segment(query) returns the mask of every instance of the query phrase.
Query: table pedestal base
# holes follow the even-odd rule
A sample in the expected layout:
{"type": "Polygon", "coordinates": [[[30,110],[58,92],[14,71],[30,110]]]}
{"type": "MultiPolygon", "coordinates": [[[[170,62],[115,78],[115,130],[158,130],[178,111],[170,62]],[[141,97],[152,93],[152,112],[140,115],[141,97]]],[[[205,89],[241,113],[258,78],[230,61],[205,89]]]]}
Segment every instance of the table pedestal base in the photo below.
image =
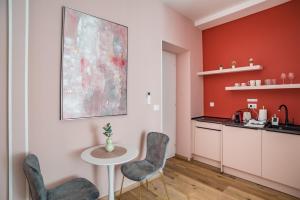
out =
{"type": "Polygon", "coordinates": [[[108,170],[108,174],[109,188],[109,192],[108,196],[109,198],[107,199],[111,200],[115,200],[114,195],[114,165],[109,165],[107,166],[108,170]]]}

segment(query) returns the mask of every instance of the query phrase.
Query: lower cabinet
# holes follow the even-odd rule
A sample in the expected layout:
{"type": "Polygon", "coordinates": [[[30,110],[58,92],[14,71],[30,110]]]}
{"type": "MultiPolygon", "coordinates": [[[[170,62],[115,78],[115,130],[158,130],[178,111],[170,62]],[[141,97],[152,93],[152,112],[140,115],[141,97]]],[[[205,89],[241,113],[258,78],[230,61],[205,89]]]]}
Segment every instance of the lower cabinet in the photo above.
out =
{"type": "Polygon", "coordinates": [[[195,135],[194,154],[207,158],[217,161],[221,160],[220,152],[221,138],[221,131],[219,130],[212,130],[204,128],[199,127],[195,127],[195,135]]]}
{"type": "Polygon", "coordinates": [[[235,169],[255,175],[261,176],[261,165],[262,161],[261,150],[261,130],[250,129],[244,128],[240,128],[227,126],[223,126],[223,165],[235,169]]]}
{"type": "Polygon", "coordinates": [[[276,132],[263,131],[262,136],[262,176],[267,179],[275,181],[298,189],[300,189],[300,136],[298,135],[285,134],[276,132]]]}
{"type": "Polygon", "coordinates": [[[216,161],[220,161],[221,165],[243,172],[261,177],[267,180],[279,183],[295,189],[300,192],[300,135],[295,135],[283,133],[252,129],[235,127],[217,124],[198,122],[194,121],[192,124],[193,134],[192,132],[193,142],[193,154],[216,161]]]}
{"type": "Polygon", "coordinates": [[[193,154],[216,161],[221,161],[221,132],[222,126],[223,125],[200,122],[195,122],[193,125],[193,154]]]}

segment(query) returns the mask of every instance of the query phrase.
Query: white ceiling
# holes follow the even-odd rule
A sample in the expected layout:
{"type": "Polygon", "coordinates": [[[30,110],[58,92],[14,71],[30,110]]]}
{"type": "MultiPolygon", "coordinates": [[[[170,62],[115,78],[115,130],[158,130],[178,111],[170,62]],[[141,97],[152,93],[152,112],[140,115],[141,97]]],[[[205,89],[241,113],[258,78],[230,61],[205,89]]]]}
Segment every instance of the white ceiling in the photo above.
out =
{"type": "Polygon", "coordinates": [[[160,0],[168,6],[185,16],[193,21],[198,28],[205,29],[224,23],[258,12],[275,6],[289,1],[290,0],[160,0]]]}
{"type": "Polygon", "coordinates": [[[246,0],[160,0],[175,10],[194,21],[207,16],[223,10],[230,7],[245,1],[246,0]]]}

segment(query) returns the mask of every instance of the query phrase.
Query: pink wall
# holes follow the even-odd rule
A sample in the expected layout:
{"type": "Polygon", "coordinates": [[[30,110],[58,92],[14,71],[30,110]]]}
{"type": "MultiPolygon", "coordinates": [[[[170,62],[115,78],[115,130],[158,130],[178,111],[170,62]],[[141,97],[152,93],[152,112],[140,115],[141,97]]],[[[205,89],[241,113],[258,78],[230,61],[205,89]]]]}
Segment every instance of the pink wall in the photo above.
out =
{"type": "Polygon", "coordinates": [[[177,130],[176,139],[176,153],[189,158],[191,157],[191,147],[191,141],[187,133],[191,133],[190,129],[186,129],[190,123],[190,113],[185,111],[189,109],[190,103],[190,91],[186,91],[186,88],[189,88],[190,82],[190,69],[185,66],[190,66],[190,53],[185,51],[184,53],[178,54],[176,58],[176,96],[176,132],[177,130]]]}
{"type": "Polygon", "coordinates": [[[203,64],[202,47],[202,32],[196,28],[191,28],[191,21],[179,15],[174,11],[164,7],[165,10],[164,15],[164,22],[163,27],[163,31],[164,37],[166,42],[169,42],[177,46],[185,49],[190,52],[190,61],[188,64],[190,73],[187,81],[190,83],[182,83],[184,84],[188,84],[188,87],[190,87],[190,95],[189,103],[185,103],[185,110],[191,110],[190,116],[195,117],[203,114],[203,81],[202,77],[197,76],[197,72],[202,69],[203,64]],[[200,45],[200,48],[197,47],[200,45]]]}
{"type": "Polygon", "coordinates": [[[12,160],[12,175],[13,173],[12,182],[13,187],[12,190],[12,199],[17,199],[21,197],[26,191],[24,187],[25,182],[23,170],[22,166],[25,155],[26,147],[25,124],[25,100],[26,96],[25,91],[25,28],[25,1],[12,1],[12,29],[13,31],[11,36],[12,40],[12,64],[11,62],[12,70],[11,68],[12,74],[12,101],[10,102],[12,106],[12,111],[11,115],[12,121],[10,122],[12,125],[11,136],[13,140],[12,142],[12,151],[11,153],[13,157],[12,160]]]}
{"type": "Polygon", "coordinates": [[[166,46],[166,50],[177,54],[177,78],[176,93],[177,97],[176,101],[177,111],[176,127],[177,131],[176,146],[176,153],[191,159],[191,120],[190,122],[191,117],[198,116],[203,114],[203,80],[197,76],[197,72],[202,69],[202,56],[197,56],[202,54],[202,49],[197,47],[198,45],[202,46],[202,32],[196,28],[191,28],[192,25],[190,20],[179,15],[172,10],[165,8],[165,19],[173,19],[172,21],[168,20],[164,21],[163,30],[165,37],[165,41],[174,45],[175,46],[166,46]],[[185,30],[179,32],[177,30],[185,30]],[[176,42],[169,42],[174,41],[176,42]]]}
{"type": "Polygon", "coordinates": [[[0,181],[0,199],[7,199],[7,142],[7,105],[7,76],[6,78],[7,72],[7,31],[7,1],[0,0],[0,7],[0,44],[0,181]]]}
{"type": "MultiPolygon", "coordinates": [[[[30,0],[29,53],[29,151],[38,155],[45,181],[48,186],[54,186],[66,179],[75,176],[79,176],[87,178],[99,186],[102,195],[107,195],[107,175],[106,168],[102,167],[97,168],[80,160],[80,152],[85,148],[104,142],[104,137],[98,133],[98,128],[108,121],[112,123],[114,133],[113,140],[118,143],[126,143],[135,146],[141,150],[141,159],[144,152],[144,136],[148,131],[161,131],[161,112],[154,112],[152,106],[146,105],[145,96],[146,91],[151,91],[153,104],[161,104],[161,51],[162,40],[179,46],[190,51],[190,63],[187,64],[183,79],[189,82],[182,91],[186,105],[181,105],[186,109],[182,110],[183,114],[180,120],[186,121],[181,126],[179,135],[190,135],[190,118],[192,114],[198,114],[202,112],[201,79],[197,79],[195,73],[201,65],[201,45],[200,31],[194,27],[192,22],[180,16],[172,10],[168,9],[158,1],[142,1],[138,0],[124,1],[96,1],[66,0],[60,1],[30,0]],[[62,6],[66,6],[125,25],[129,27],[129,47],[128,90],[128,115],[124,116],[84,119],[85,120],[59,121],[60,93],[60,70],[61,12],[62,6]],[[190,92],[194,94],[195,100],[190,100],[190,92]],[[188,78],[189,73],[194,77],[188,78]]],[[[13,200],[24,199],[24,188],[22,171],[16,166],[16,194],[13,200]]],[[[21,132],[16,143],[15,151],[17,155],[24,147],[24,138],[21,132]]],[[[182,148],[182,143],[178,153],[189,157],[189,147],[182,148]]],[[[120,188],[120,173],[118,169],[116,176],[116,189],[120,188]]],[[[16,33],[15,37],[22,45],[24,36],[16,33]]],[[[15,78],[22,78],[24,72],[15,72],[15,78]]],[[[23,3],[17,2],[20,9],[24,8],[23,3]]],[[[22,159],[16,156],[18,167],[22,159]]],[[[16,134],[23,128],[18,125],[16,134]]],[[[24,122],[24,119],[20,118],[16,122],[24,122]]],[[[22,111],[19,104],[15,106],[22,111]]],[[[22,23],[22,19],[14,24],[22,23]]],[[[126,186],[132,182],[126,181],[126,186]]],[[[16,90],[22,95],[22,91],[16,90]]]]}
{"type": "Polygon", "coordinates": [[[247,98],[257,98],[259,107],[265,106],[268,109],[269,117],[274,114],[279,115],[284,121],[284,115],[277,111],[279,105],[284,104],[288,104],[290,119],[295,119],[295,123],[300,123],[300,114],[299,105],[300,89],[280,90],[242,91],[225,91],[224,87],[232,85],[236,82],[246,82],[252,79],[259,79],[276,78],[278,83],[281,83],[280,76],[281,72],[294,72],[296,77],[294,83],[300,83],[300,67],[299,69],[300,58],[299,54],[300,50],[300,1],[296,0],[275,7],[207,30],[203,31],[203,53],[205,70],[217,69],[220,63],[229,67],[232,60],[236,60],[239,66],[244,66],[248,64],[248,58],[253,57],[256,63],[264,66],[263,71],[209,76],[205,77],[204,81],[205,93],[204,91],[205,115],[224,117],[231,117],[236,110],[247,107],[247,98]],[[208,107],[210,100],[215,102],[215,108],[208,107]]]}

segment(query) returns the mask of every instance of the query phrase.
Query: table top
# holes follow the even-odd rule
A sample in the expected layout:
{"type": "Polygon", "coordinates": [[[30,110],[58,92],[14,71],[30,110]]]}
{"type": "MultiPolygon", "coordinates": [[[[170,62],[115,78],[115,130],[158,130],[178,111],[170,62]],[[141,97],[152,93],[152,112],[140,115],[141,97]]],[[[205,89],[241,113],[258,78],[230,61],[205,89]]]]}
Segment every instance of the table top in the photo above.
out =
{"type": "Polygon", "coordinates": [[[106,146],[104,145],[100,145],[94,146],[84,150],[81,154],[81,158],[85,161],[91,164],[98,165],[116,165],[125,163],[137,157],[138,153],[138,149],[132,146],[128,145],[123,145],[113,144],[116,146],[122,147],[126,149],[127,151],[123,155],[115,157],[109,158],[98,158],[93,156],[92,152],[97,149],[106,146]]]}

